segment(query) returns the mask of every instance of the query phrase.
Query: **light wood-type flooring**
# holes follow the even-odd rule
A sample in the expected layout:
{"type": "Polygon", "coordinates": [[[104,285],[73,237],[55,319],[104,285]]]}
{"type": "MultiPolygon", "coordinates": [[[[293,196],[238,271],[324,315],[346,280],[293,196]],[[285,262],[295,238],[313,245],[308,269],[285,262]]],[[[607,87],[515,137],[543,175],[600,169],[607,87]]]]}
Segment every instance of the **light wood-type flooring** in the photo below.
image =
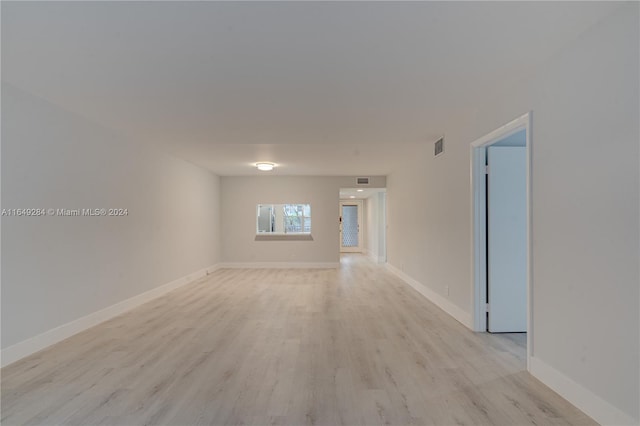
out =
{"type": "Polygon", "coordinates": [[[525,372],[525,350],[517,338],[471,332],[380,266],[361,255],[344,256],[340,270],[224,269],[2,369],[2,425],[207,425],[211,424],[294,425],[312,424],[335,425],[455,425],[459,424],[540,425],[594,424],[591,419],[525,372]]]}

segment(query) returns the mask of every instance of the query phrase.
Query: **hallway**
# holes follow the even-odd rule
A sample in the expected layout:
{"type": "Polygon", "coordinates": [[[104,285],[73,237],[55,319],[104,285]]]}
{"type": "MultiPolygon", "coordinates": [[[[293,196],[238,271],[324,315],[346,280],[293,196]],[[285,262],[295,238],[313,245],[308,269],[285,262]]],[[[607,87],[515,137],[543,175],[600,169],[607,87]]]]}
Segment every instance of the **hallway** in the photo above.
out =
{"type": "Polygon", "coordinates": [[[355,254],[343,256],[340,269],[221,269],[200,280],[2,369],[2,425],[28,424],[119,425],[148,424],[185,425],[192,424],[324,424],[328,425],[421,424],[594,424],[590,419],[526,372],[524,348],[507,336],[472,333],[367,257],[355,254]]]}

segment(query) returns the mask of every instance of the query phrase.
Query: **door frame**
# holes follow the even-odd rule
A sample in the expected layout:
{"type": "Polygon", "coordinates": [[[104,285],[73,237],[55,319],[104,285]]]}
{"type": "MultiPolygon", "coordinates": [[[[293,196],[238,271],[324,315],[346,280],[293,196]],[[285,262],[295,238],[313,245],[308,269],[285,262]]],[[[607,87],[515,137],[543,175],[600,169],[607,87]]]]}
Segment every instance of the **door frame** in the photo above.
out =
{"type": "Polygon", "coordinates": [[[527,276],[526,280],[527,292],[527,370],[530,370],[530,359],[533,354],[532,336],[533,332],[532,261],[532,208],[531,171],[532,111],[528,112],[471,143],[470,150],[471,192],[471,227],[472,233],[471,246],[471,262],[473,297],[473,330],[479,332],[486,332],[486,288],[487,284],[486,275],[487,270],[486,235],[486,188],[485,181],[486,159],[486,148],[504,138],[522,130],[526,131],[526,143],[525,147],[526,157],[526,219],[527,235],[526,239],[527,251],[527,276]]]}
{"type": "Polygon", "coordinates": [[[358,246],[354,248],[349,248],[345,249],[342,245],[342,220],[340,221],[339,240],[339,247],[340,253],[362,253],[364,245],[363,242],[363,235],[362,231],[363,225],[363,211],[364,205],[363,200],[359,199],[341,199],[339,203],[339,211],[340,219],[342,216],[342,209],[343,205],[357,205],[358,209],[357,219],[358,221],[358,246]]]}

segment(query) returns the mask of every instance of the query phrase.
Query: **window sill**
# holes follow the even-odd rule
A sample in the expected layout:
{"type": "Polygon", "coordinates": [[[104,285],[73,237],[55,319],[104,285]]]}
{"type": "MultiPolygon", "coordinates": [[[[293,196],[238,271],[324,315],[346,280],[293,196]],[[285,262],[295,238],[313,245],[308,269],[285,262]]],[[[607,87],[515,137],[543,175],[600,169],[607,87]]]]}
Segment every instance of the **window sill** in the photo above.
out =
{"type": "Polygon", "coordinates": [[[257,234],[255,237],[255,241],[313,241],[313,238],[311,234],[257,234]]]}

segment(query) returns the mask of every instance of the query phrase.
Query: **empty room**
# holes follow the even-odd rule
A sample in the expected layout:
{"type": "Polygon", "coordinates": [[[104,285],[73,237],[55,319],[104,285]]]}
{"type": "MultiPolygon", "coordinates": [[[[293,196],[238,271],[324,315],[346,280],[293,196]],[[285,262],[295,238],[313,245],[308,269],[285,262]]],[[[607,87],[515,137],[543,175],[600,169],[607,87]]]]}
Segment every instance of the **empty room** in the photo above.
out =
{"type": "Polygon", "coordinates": [[[640,416],[640,2],[603,1],[541,2],[371,1],[1,1],[0,424],[11,425],[639,425],[640,416]]]}

